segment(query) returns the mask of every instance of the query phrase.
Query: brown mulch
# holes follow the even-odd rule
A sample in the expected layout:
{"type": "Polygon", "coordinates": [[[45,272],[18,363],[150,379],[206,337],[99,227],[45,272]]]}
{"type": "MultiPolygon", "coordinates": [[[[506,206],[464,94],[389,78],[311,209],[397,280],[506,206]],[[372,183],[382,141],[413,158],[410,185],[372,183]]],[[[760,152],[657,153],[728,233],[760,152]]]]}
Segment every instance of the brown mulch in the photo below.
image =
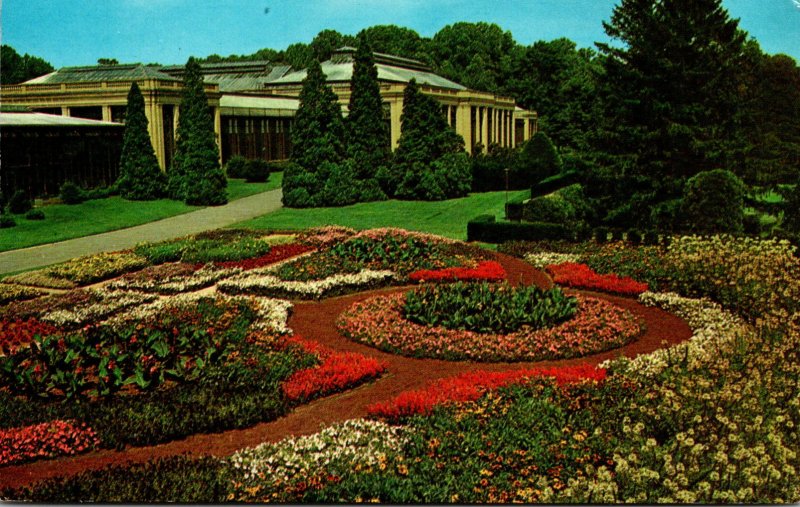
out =
{"type": "MultiPolygon", "coordinates": [[[[340,313],[355,303],[378,294],[405,290],[395,287],[387,289],[328,299],[318,302],[296,302],[289,326],[300,336],[317,341],[336,350],[356,352],[386,361],[389,372],[375,382],[295,408],[290,414],[275,421],[258,424],[250,428],[211,434],[200,434],[156,446],[128,448],[122,451],[104,450],[81,455],[0,468],[0,488],[24,486],[47,478],[71,476],[82,471],[128,462],[143,462],[153,458],[184,454],[226,456],[240,449],[257,445],[263,442],[274,442],[290,436],[311,434],[332,423],[366,416],[369,404],[390,399],[405,390],[421,388],[434,380],[476,370],[500,371],[535,366],[590,364],[595,365],[605,360],[623,355],[631,357],[684,341],[691,336],[691,330],[684,321],[673,315],[658,309],[641,305],[633,299],[598,293],[588,293],[608,300],[634,313],[644,320],[647,331],[639,339],[619,349],[576,359],[538,362],[496,363],[456,362],[440,360],[407,358],[382,352],[370,347],[347,340],[336,332],[335,322],[340,313]]],[[[497,253],[497,259],[504,267],[509,281],[515,284],[534,284],[547,288],[553,284],[547,275],[521,260],[497,253]]]]}

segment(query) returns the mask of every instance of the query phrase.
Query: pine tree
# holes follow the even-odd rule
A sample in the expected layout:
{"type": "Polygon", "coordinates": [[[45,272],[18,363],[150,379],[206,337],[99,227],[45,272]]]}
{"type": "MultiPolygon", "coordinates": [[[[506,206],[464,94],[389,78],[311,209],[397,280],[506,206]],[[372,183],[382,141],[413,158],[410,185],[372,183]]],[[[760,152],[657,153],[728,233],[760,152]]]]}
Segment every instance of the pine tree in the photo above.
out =
{"type": "Polygon", "coordinates": [[[219,162],[219,149],[216,143],[213,119],[203,85],[203,78],[199,63],[191,56],[187,62],[184,80],[184,89],[181,103],[175,156],[170,174],[169,189],[172,196],[193,205],[218,205],[227,203],[227,182],[219,162]]]}
{"type": "MultiPolygon", "coordinates": [[[[325,76],[318,61],[314,60],[308,68],[299,99],[300,103],[292,129],[293,159],[296,165],[284,175],[283,188],[283,204],[290,207],[305,207],[322,206],[328,204],[326,196],[331,194],[330,187],[322,196],[322,192],[332,173],[339,173],[337,166],[344,160],[345,153],[344,134],[344,125],[337,97],[325,81],[325,76]]],[[[354,202],[351,197],[347,203],[354,202]]]]}
{"type": "Polygon", "coordinates": [[[395,197],[406,199],[438,200],[466,195],[471,185],[471,173],[462,138],[449,126],[440,111],[440,106],[436,100],[421,93],[416,81],[412,78],[404,92],[404,100],[401,121],[402,131],[395,154],[390,180],[384,184],[393,188],[395,197]]]}
{"type": "Polygon", "coordinates": [[[126,114],[126,124],[120,161],[120,176],[117,182],[117,187],[122,197],[131,200],[153,200],[164,196],[166,191],[166,177],[160,169],[148,132],[148,122],[145,112],[144,99],[137,83],[133,83],[128,94],[126,114]]]}
{"type": "Polygon", "coordinates": [[[519,165],[518,172],[525,181],[524,186],[530,187],[544,179],[557,174],[561,171],[563,165],[562,160],[557,150],[548,136],[542,132],[537,132],[532,138],[523,145],[519,155],[519,165]]]}
{"type": "Polygon", "coordinates": [[[353,168],[361,193],[361,201],[385,199],[385,195],[380,189],[374,176],[388,164],[391,155],[389,133],[384,118],[383,106],[372,51],[363,32],[358,36],[358,48],[355,54],[348,115],[346,123],[347,143],[347,155],[352,161],[353,168]]]}
{"type": "Polygon", "coordinates": [[[653,203],[679,197],[685,180],[701,171],[725,166],[735,150],[736,106],[735,72],[743,51],[745,34],[738,29],[738,21],[730,19],[718,0],[622,0],[613,12],[610,22],[604,24],[607,34],[623,44],[619,45],[599,44],[600,51],[605,55],[602,90],[605,124],[601,126],[597,149],[610,155],[616,170],[614,177],[624,179],[619,199],[626,201],[629,217],[646,217],[653,203]]]}

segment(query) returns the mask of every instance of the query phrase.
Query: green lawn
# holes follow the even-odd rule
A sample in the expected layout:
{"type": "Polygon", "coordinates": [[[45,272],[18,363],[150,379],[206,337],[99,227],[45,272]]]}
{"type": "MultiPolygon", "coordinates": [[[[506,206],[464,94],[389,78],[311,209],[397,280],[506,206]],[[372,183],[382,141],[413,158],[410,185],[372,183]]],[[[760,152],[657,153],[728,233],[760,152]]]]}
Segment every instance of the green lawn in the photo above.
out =
{"type": "MultiPolygon", "coordinates": [[[[422,231],[462,240],[466,239],[466,227],[469,220],[480,214],[493,214],[500,218],[504,215],[505,191],[472,194],[464,198],[435,202],[400,201],[392,200],[380,202],[362,203],[338,208],[284,209],[231,226],[264,229],[295,230],[310,227],[336,224],[359,229],[382,227],[397,227],[411,230],[422,231]]],[[[508,194],[509,201],[530,191],[513,191],[508,194]]]]}
{"type": "MultiPolygon", "coordinates": [[[[0,252],[96,234],[143,224],[200,209],[196,206],[188,206],[181,202],[165,199],[153,201],[127,201],[117,196],[105,199],[92,200],[76,205],[55,204],[41,207],[47,219],[40,221],[30,221],[21,216],[14,216],[18,226],[7,229],[0,229],[0,252]]],[[[229,180],[228,190],[229,200],[233,200],[280,187],[283,173],[274,173],[266,183],[246,183],[242,180],[229,180]]]]}

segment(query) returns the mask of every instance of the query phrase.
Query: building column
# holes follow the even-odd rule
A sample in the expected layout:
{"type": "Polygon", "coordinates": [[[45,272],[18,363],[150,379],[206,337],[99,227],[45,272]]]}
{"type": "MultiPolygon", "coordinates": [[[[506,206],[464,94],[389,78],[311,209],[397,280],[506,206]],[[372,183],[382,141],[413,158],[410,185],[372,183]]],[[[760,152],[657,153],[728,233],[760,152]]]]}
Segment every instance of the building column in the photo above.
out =
{"type": "Polygon", "coordinates": [[[165,171],[165,150],[163,142],[163,112],[160,106],[154,103],[151,97],[145,97],[145,112],[148,122],[148,129],[151,141],[161,170],[165,171]]]}
{"type": "Polygon", "coordinates": [[[221,167],[222,165],[222,154],[221,131],[221,107],[214,107],[214,127],[215,139],[217,144],[219,156],[219,161],[221,167]]]}
{"type": "Polygon", "coordinates": [[[465,146],[467,153],[472,154],[473,134],[471,120],[471,106],[467,103],[459,104],[456,109],[456,115],[455,130],[464,140],[465,146]]]}
{"type": "Polygon", "coordinates": [[[61,109],[61,115],[67,117],[69,117],[71,114],[70,108],[68,107],[62,106],[61,109]]]}
{"type": "Polygon", "coordinates": [[[398,97],[389,101],[390,109],[390,128],[391,146],[393,151],[398,147],[400,135],[401,135],[401,118],[403,106],[403,101],[402,97],[398,97]]]}
{"type": "Polygon", "coordinates": [[[485,154],[488,151],[489,137],[488,120],[489,110],[487,107],[481,107],[480,110],[482,114],[481,121],[481,143],[483,146],[483,150],[485,154]]]}
{"type": "Polygon", "coordinates": [[[107,122],[111,122],[112,120],[111,106],[106,105],[102,105],[102,117],[103,121],[107,122]]]}

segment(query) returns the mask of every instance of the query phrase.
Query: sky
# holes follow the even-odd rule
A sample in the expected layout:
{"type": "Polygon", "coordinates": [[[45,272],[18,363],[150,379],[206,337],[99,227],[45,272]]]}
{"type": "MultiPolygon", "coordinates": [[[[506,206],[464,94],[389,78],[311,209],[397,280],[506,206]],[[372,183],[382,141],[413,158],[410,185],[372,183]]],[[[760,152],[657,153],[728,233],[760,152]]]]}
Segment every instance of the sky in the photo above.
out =
{"type": "MultiPolygon", "coordinates": [[[[101,58],[115,58],[121,63],[183,64],[191,56],[250,54],[262,48],[283,49],[295,42],[309,43],[320,30],[329,29],[354,35],[363,28],[381,24],[393,24],[413,29],[423,36],[431,37],[443,27],[459,21],[495,23],[511,33],[518,43],[529,45],[536,41],[566,37],[575,41],[579,47],[594,47],[594,42],[607,42],[602,26],[619,0],[0,0],[0,41],[13,47],[21,54],[27,53],[43,58],[55,67],[93,65],[101,58]]],[[[740,26],[759,42],[765,53],[785,53],[800,61],[800,0],[722,0],[731,17],[740,19],[740,26]]]]}

